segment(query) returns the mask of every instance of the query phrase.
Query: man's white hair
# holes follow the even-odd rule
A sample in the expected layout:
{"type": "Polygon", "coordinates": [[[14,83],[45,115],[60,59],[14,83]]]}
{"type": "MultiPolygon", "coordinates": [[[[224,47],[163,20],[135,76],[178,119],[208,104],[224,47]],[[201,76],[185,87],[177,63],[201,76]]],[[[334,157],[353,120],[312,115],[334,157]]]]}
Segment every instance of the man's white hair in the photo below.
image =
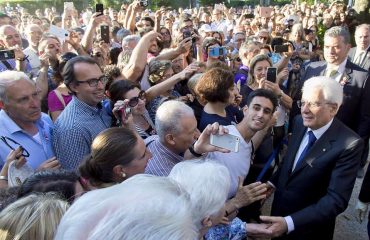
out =
{"type": "Polygon", "coordinates": [[[192,108],[180,101],[174,100],[170,100],[162,103],[158,108],[156,114],[155,121],[155,125],[156,131],[161,141],[163,141],[165,137],[168,133],[176,134],[181,132],[183,128],[179,123],[182,118],[186,116],[194,116],[194,112],[192,108]]]}
{"type": "Polygon", "coordinates": [[[336,81],[330,78],[323,76],[318,76],[320,77],[315,77],[311,78],[306,81],[305,81],[304,85],[302,89],[303,94],[315,91],[321,90],[323,94],[324,99],[329,102],[331,103],[335,103],[338,105],[338,109],[341,104],[342,104],[343,100],[343,87],[336,81]]]}
{"type": "Polygon", "coordinates": [[[16,83],[17,81],[24,80],[28,81],[33,84],[35,84],[35,82],[29,79],[29,78],[24,72],[16,71],[12,71],[8,70],[6,71],[0,72],[0,101],[2,101],[6,104],[8,100],[6,92],[7,87],[11,85],[16,83]]]}

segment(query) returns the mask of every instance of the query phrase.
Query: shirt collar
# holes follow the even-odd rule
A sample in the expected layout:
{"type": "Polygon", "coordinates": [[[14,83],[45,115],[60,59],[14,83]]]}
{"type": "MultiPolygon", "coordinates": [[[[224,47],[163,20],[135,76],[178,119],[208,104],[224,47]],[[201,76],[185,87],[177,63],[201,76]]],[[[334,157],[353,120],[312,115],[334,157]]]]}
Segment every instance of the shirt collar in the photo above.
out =
{"type": "Polygon", "coordinates": [[[322,127],[318,129],[314,130],[310,128],[307,129],[307,133],[308,131],[312,131],[317,140],[324,134],[331,125],[333,121],[333,119],[332,119],[328,122],[330,123],[328,123],[322,127]]]}
{"type": "Polygon", "coordinates": [[[340,66],[332,65],[328,64],[327,67],[327,69],[337,69],[338,73],[343,74],[344,74],[345,70],[345,68],[347,61],[347,57],[343,62],[338,65],[340,66]]]}
{"type": "MultiPolygon", "coordinates": [[[[4,110],[0,110],[0,120],[1,118],[3,122],[5,127],[8,129],[11,134],[18,132],[23,132],[24,130],[17,125],[7,114],[4,110]]],[[[45,127],[44,126],[44,122],[42,120],[41,122],[41,117],[34,123],[41,128],[45,127]]]]}
{"type": "Polygon", "coordinates": [[[93,107],[82,101],[75,96],[72,96],[73,100],[78,108],[84,111],[88,112],[92,112],[99,113],[101,111],[102,107],[101,103],[97,104],[97,106],[93,107]]]}

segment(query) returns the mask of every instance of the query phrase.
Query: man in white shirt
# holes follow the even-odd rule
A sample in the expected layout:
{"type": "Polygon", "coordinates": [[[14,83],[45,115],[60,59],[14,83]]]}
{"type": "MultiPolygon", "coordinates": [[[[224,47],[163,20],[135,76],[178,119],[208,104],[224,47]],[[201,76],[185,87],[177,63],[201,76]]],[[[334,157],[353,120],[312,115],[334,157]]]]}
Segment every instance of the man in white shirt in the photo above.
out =
{"type": "Polygon", "coordinates": [[[38,46],[41,39],[43,33],[41,27],[35,24],[30,24],[32,25],[27,26],[26,33],[27,39],[29,42],[29,47],[28,47],[23,51],[26,56],[28,56],[28,59],[30,63],[32,70],[31,69],[32,77],[36,77],[40,69],[41,63],[39,57],[38,50],[38,46]]]}
{"type": "Polygon", "coordinates": [[[275,190],[274,199],[272,206],[271,215],[276,217],[261,216],[261,220],[271,223],[270,229],[271,233],[270,237],[282,237],[278,239],[333,239],[336,217],[346,209],[352,192],[363,149],[363,142],[361,138],[337,119],[335,117],[343,100],[343,91],[340,84],[326,77],[317,77],[308,80],[304,83],[302,98],[299,103],[302,116],[295,119],[292,135],[285,159],[271,180],[271,190],[275,190]]]}

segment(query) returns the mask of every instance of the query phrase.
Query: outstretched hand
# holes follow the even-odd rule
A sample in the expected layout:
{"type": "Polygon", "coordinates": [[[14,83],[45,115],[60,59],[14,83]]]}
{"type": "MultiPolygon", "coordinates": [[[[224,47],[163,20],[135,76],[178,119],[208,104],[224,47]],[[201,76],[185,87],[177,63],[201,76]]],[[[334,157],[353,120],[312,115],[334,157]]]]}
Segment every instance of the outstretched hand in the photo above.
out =
{"type": "Polygon", "coordinates": [[[210,144],[210,138],[211,134],[217,135],[215,134],[223,135],[228,133],[228,129],[220,125],[216,122],[211,125],[210,123],[206,128],[205,128],[196,142],[195,141],[194,147],[194,151],[200,154],[211,152],[220,151],[218,152],[227,153],[231,151],[229,150],[214,146],[210,144]]]}

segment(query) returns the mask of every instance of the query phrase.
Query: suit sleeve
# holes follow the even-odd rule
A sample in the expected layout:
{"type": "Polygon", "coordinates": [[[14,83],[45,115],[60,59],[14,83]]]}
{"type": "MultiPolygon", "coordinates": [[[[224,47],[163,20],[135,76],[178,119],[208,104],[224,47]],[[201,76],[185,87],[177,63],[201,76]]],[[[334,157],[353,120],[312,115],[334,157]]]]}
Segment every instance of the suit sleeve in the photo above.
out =
{"type": "Polygon", "coordinates": [[[309,206],[295,213],[291,214],[295,227],[295,231],[302,231],[304,232],[316,226],[327,223],[328,221],[332,221],[338,215],[346,209],[353,189],[359,164],[360,164],[361,154],[363,150],[363,143],[362,139],[357,139],[344,150],[337,160],[334,168],[331,174],[330,182],[325,196],[320,199],[317,203],[309,206]]]}
{"type": "Polygon", "coordinates": [[[360,110],[360,122],[359,126],[358,133],[361,137],[365,139],[369,137],[370,133],[370,79],[369,74],[367,74],[362,93],[361,103],[360,110]]]}

